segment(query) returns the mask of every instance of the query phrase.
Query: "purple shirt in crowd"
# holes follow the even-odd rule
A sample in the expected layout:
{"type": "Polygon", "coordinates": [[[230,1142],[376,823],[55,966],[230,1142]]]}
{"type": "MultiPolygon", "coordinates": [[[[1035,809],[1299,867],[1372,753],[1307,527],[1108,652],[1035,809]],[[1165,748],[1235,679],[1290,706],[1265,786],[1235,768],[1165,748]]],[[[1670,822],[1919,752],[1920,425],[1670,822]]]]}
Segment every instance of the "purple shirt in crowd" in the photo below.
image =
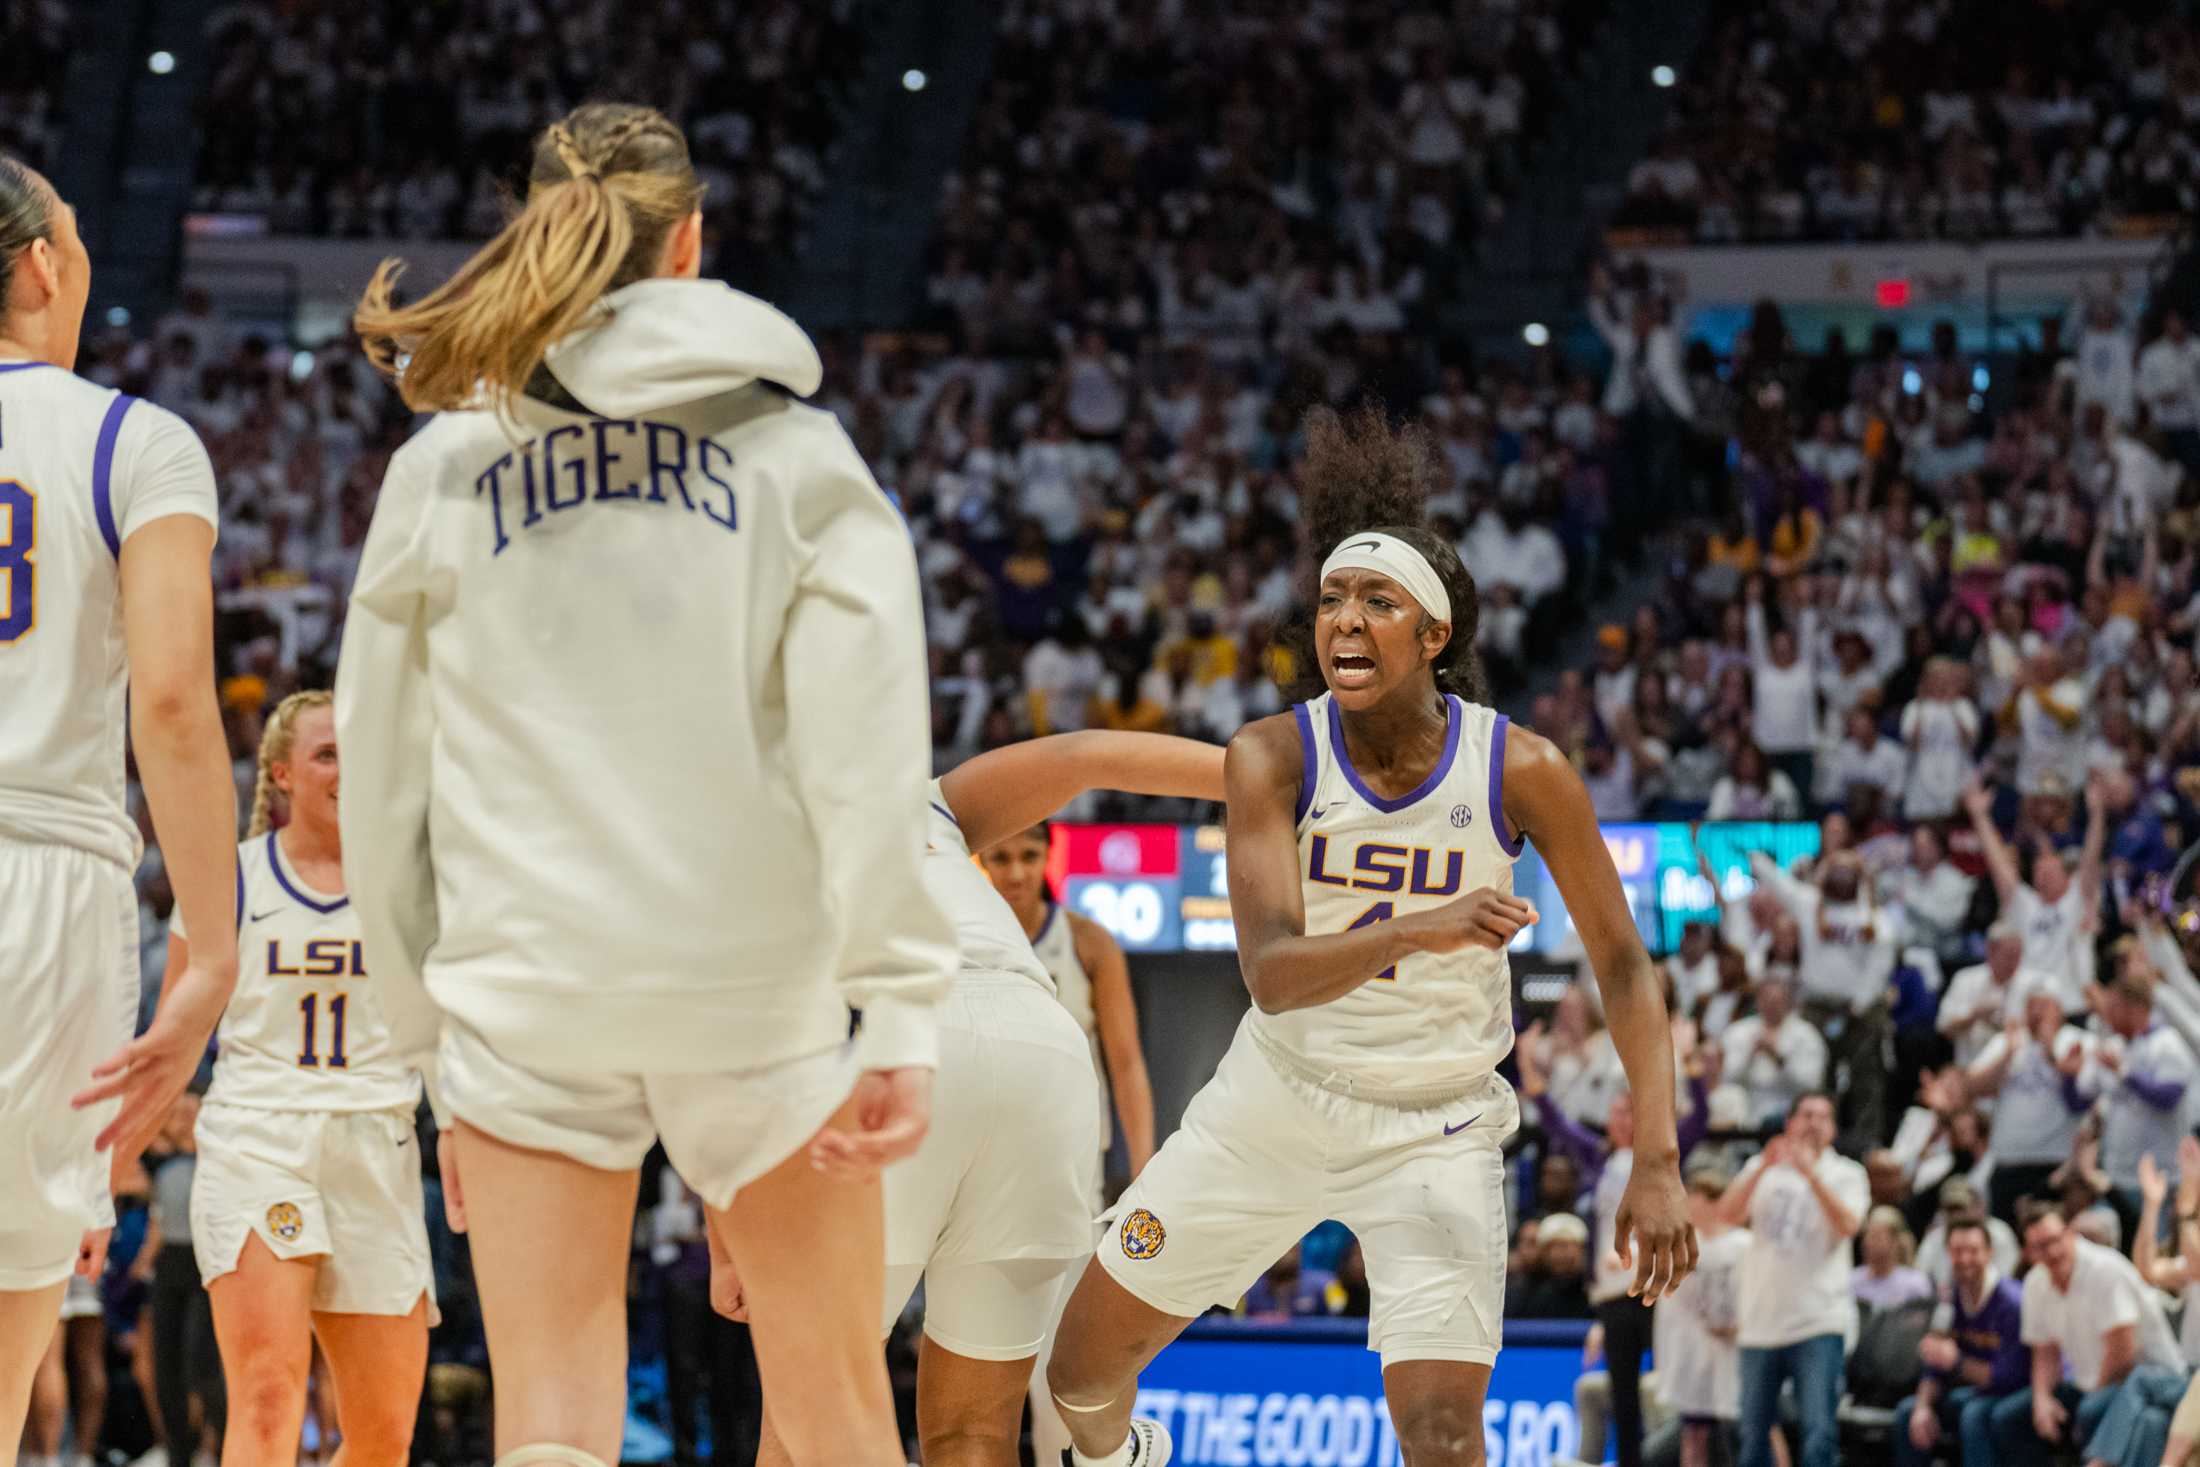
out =
{"type": "MultiPolygon", "coordinates": [[[[1984,1390],[1989,1395],[2004,1395],[2026,1387],[2030,1381],[2031,1355],[2022,1340],[2022,1289],[2016,1280],[1997,1276],[1976,1312],[1966,1308],[1960,1287],[1950,1286],[1950,1297],[1935,1314],[1934,1328],[1946,1330],[1956,1341],[1962,1362],[1983,1361],[1989,1364],[1990,1376],[1984,1390]]],[[[1959,1373],[1926,1371],[1949,1388],[1966,1384],[1959,1373]]]]}

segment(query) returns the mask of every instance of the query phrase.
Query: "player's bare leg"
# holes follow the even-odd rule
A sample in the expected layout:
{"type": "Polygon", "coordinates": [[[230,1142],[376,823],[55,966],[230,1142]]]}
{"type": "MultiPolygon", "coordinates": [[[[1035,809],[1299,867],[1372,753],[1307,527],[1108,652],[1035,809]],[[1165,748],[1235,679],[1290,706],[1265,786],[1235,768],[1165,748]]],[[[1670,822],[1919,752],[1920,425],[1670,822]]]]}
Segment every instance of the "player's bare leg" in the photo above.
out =
{"type": "Polygon", "coordinates": [[[1022,1405],[1033,1375],[1033,1358],[1003,1361],[977,1359],[954,1353],[927,1336],[922,1342],[919,1362],[917,1416],[922,1461],[929,1467],[1018,1467],[1022,1405]]]}
{"type": "Polygon", "coordinates": [[[639,1172],[600,1170],[553,1153],[513,1146],[460,1121],[444,1142],[456,1146],[457,1169],[463,1177],[466,1221],[495,1382],[495,1440],[500,1458],[524,1446],[559,1445],[589,1454],[600,1463],[617,1462],[624,1433],[627,1382],[626,1279],[639,1172]]]}
{"type": "Polygon", "coordinates": [[[1388,1366],[1383,1373],[1385,1397],[1407,1467],[1482,1467],[1485,1462],[1483,1409],[1492,1370],[1489,1364],[1454,1361],[1404,1361],[1388,1366]]]}
{"type": "Polygon", "coordinates": [[[1089,1261],[1064,1311],[1048,1373],[1048,1387],[1068,1429],[1076,1453],[1100,1460],[1122,1447],[1129,1433],[1138,1375],[1193,1319],[1167,1314],[1130,1295],[1097,1261],[1089,1261]]]}
{"type": "Polygon", "coordinates": [[[54,1340],[64,1283],[60,1281],[36,1290],[0,1291],[0,1463],[13,1465],[26,1419],[33,1381],[54,1340]]]}
{"type": "Polygon", "coordinates": [[[61,1449],[68,1412],[68,1377],[64,1354],[65,1322],[56,1324],[52,1341],[34,1376],[23,1443],[29,1457],[51,1460],[57,1458],[61,1449]]]}
{"type": "Polygon", "coordinates": [[[394,1316],[325,1312],[314,1315],[314,1328],[325,1354],[334,1385],[334,1415],[341,1441],[333,1467],[402,1467],[407,1461],[426,1373],[428,1346],[427,1300],[424,1294],[408,1316],[394,1316]]]}
{"type": "Polygon", "coordinates": [[[222,1467],[269,1467],[297,1462],[312,1353],[310,1309],[320,1258],[279,1259],[255,1232],[247,1235],[234,1270],[213,1281],[208,1291],[227,1392],[227,1426],[222,1449],[222,1467]]]}
{"type": "MultiPolygon", "coordinates": [[[[826,1175],[812,1164],[807,1145],[737,1194],[729,1208],[709,1213],[741,1279],[764,1389],[779,1438],[795,1467],[905,1467],[878,1331],[879,1302],[884,1290],[883,1208],[877,1179],[855,1182],[826,1175]]],[[[856,1130],[856,1107],[851,1100],[826,1122],[827,1127],[856,1130]]]]}

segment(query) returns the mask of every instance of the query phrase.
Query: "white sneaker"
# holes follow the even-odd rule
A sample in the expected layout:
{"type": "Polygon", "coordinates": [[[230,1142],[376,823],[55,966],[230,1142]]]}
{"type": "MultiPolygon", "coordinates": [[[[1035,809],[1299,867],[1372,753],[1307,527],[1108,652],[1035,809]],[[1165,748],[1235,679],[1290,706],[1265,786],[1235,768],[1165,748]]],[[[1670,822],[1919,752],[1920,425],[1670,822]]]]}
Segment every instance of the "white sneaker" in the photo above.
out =
{"type": "Polygon", "coordinates": [[[156,1444],[130,1463],[128,1467],[168,1467],[168,1454],[164,1445],[156,1444]]]}
{"type": "MultiPolygon", "coordinates": [[[[1132,1452],[1126,1467],[1167,1467],[1173,1457],[1173,1440],[1167,1430],[1157,1421],[1134,1417],[1131,1422],[1129,1442],[1132,1452]]],[[[1062,1467],[1076,1467],[1072,1449],[1064,1448],[1062,1456],[1062,1467]]]]}

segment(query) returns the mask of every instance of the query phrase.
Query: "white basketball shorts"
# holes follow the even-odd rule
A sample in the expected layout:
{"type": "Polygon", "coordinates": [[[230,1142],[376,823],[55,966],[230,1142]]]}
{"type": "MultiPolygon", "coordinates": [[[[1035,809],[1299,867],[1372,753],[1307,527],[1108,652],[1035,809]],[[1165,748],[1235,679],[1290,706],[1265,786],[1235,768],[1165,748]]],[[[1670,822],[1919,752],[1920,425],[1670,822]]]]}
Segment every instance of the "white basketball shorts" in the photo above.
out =
{"type": "Polygon", "coordinates": [[[1351,1228],[1360,1243],[1371,1293],[1370,1348],[1380,1352],[1385,1366],[1404,1360],[1494,1361],[1500,1341],[1507,1239],[1502,1144],[1518,1126],[1518,1104],[1509,1084],[1492,1073],[1455,1099],[1419,1108],[1349,1097],[1280,1071],[1243,1026],[1211,1081],[1195,1096],[1180,1127],[1110,1212],[1096,1256],[1114,1279],[1144,1303],[1169,1314],[1195,1318],[1213,1305],[1234,1306],[1249,1285],[1316,1224],[1333,1217],[1351,1228]]]}
{"type": "Polygon", "coordinates": [[[439,1048],[440,1085],[446,1109],[459,1120],[515,1146],[552,1152],[603,1170],[637,1169],[653,1143],[661,1139],[674,1170],[700,1199],[715,1210],[728,1208],[737,1192],[795,1154],[850,1096],[859,1074],[851,1043],[772,1065],[718,1074],[621,1074],[536,1071],[513,1063],[496,1054],[478,1031],[446,1015],[439,1048]]]}
{"type": "Polygon", "coordinates": [[[0,1291],[38,1291],[61,1283],[73,1270],[83,1233],[115,1223],[108,1182],[109,1157],[94,1151],[94,1139],[120,1108],[117,1100],[74,1112],[68,1098],[92,1083],[92,1069],[131,1039],[139,997],[137,907],[130,874],[113,861],[71,847],[0,839],[0,1081],[0,1291]]]}
{"type": "Polygon", "coordinates": [[[198,1154],[190,1205],[192,1242],[203,1283],[210,1285],[236,1269],[247,1238],[254,1235],[280,1260],[321,1257],[312,1302],[315,1312],[405,1316],[427,1295],[431,1324],[435,1321],[433,1269],[426,1228],[420,1157],[411,1111],[291,1112],[207,1102],[196,1125],[198,1154]]]}
{"type": "Polygon", "coordinates": [[[955,1354],[982,1360],[1015,1360],[1035,1355],[1060,1300],[1062,1276],[1091,1250],[1096,1207],[1089,1185],[1099,1123],[1089,1044],[1068,1011],[1026,976],[962,973],[941,1014],[941,1054],[930,1129],[918,1153],[884,1173],[887,1279],[883,1324],[889,1329],[923,1276],[926,1335],[955,1354]]]}

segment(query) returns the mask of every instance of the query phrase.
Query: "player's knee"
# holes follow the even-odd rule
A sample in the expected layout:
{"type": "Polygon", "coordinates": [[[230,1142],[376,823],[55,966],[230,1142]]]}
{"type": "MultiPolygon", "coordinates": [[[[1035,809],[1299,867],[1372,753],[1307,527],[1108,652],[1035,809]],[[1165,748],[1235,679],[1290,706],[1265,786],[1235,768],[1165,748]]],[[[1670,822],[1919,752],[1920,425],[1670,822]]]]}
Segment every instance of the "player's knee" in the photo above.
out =
{"type": "Polygon", "coordinates": [[[1017,1461],[1021,1422],[1019,1413],[1003,1421],[997,1414],[954,1421],[925,1424],[920,1430],[921,1458],[927,1462],[1017,1461]]]}
{"type": "Polygon", "coordinates": [[[256,1439],[271,1440],[295,1431],[302,1416],[307,1373],[282,1361],[247,1357],[242,1369],[233,1370],[227,1382],[228,1429],[247,1432],[256,1439]]]}
{"type": "Polygon", "coordinates": [[[1485,1461],[1483,1427],[1479,1411],[1470,1411],[1465,1404],[1439,1397],[1393,1406],[1393,1422],[1407,1467],[1482,1467],[1485,1461]]]}

